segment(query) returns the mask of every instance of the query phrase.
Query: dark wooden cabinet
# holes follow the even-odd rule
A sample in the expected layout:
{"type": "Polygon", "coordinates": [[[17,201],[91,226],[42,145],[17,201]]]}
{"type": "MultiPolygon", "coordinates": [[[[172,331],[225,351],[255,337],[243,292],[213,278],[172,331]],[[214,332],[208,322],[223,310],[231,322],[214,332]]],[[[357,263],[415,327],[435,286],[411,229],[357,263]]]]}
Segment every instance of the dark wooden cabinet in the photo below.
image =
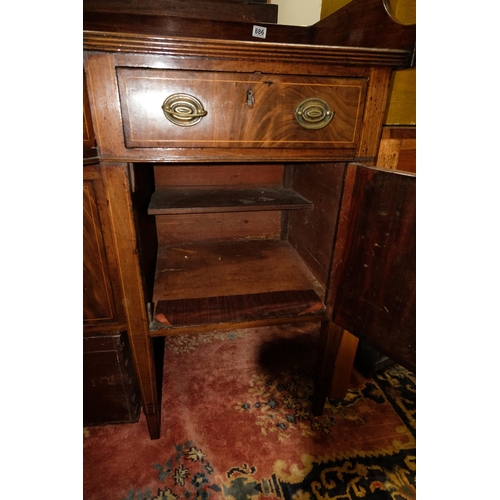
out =
{"type": "MultiPolygon", "coordinates": [[[[336,256],[339,222],[350,162],[375,163],[392,70],[409,65],[412,55],[407,46],[415,30],[396,26],[404,48],[335,46],[334,32],[326,45],[315,43],[315,31],[305,27],[299,38],[292,41],[288,27],[268,27],[270,41],[189,36],[157,16],[153,22],[133,24],[130,18],[119,18],[118,27],[108,18],[85,20],[84,63],[100,163],[88,171],[88,212],[99,213],[100,230],[93,234],[96,223],[88,215],[88,253],[97,256],[111,244],[106,265],[99,267],[94,257],[89,272],[89,321],[109,325],[124,321],[141,390],[142,404],[152,439],[160,436],[160,404],[157,391],[154,340],[166,335],[314,321],[325,331],[331,328],[335,287],[332,271],[336,256]],[[288,39],[288,43],[271,43],[271,39],[288,39]],[[162,36],[154,33],[161,24],[164,30],[162,36]]],[[[231,34],[252,28],[242,22],[231,34]]]]}

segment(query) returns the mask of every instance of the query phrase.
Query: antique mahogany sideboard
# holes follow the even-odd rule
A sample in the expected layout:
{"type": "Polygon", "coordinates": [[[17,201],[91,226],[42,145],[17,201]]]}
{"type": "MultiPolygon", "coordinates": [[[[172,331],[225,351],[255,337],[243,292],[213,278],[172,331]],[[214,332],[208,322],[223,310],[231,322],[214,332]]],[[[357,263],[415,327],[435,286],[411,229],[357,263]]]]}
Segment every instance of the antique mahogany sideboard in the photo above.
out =
{"type": "MultiPolygon", "coordinates": [[[[88,100],[85,110],[84,196],[85,210],[84,314],[86,343],[109,344],[118,364],[119,410],[114,421],[134,421],[141,401],[152,440],[160,436],[159,356],[154,353],[164,336],[207,331],[316,321],[326,336],[331,329],[339,257],[339,231],[345,231],[345,209],[355,191],[350,181],[399,175],[371,168],[377,155],[392,71],[412,64],[416,28],[396,24],[387,13],[381,0],[354,0],[344,8],[309,28],[239,22],[198,20],[138,13],[84,12],[84,83],[88,100]]],[[[328,369],[322,371],[315,397],[315,411],[321,411],[328,369]]],[[[89,388],[88,399],[99,397],[89,388]]],[[[87,420],[98,423],[98,413],[87,420]]]]}

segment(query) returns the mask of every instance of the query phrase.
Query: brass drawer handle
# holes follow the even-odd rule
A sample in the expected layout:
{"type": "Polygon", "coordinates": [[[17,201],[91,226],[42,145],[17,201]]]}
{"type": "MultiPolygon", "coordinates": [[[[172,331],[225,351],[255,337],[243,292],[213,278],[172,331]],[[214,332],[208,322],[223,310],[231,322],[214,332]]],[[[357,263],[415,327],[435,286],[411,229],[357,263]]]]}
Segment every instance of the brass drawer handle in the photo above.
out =
{"type": "Polygon", "coordinates": [[[207,112],[200,101],[196,97],[186,94],[179,93],[171,95],[165,99],[162,108],[166,118],[171,122],[177,125],[185,127],[194,125],[200,122],[203,117],[207,115],[207,112]]]}
{"type": "Polygon", "coordinates": [[[310,129],[320,129],[329,124],[335,114],[326,102],[317,98],[311,98],[305,100],[298,105],[295,111],[295,117],[297,121],[303,128],[310,129]]]}

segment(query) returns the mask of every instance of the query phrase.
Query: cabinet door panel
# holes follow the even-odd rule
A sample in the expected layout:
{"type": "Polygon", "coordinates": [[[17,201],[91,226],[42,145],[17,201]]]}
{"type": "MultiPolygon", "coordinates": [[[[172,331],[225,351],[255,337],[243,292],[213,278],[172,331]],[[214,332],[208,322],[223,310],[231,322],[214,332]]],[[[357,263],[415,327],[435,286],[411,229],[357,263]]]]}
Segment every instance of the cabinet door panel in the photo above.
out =
{"type": "Polygon", "coordinates": [[[340,219],[345,222],[345,238],[341,234],[337,238],[337,248],[343,243],[344,250],[339,257],[340,264],[332,274],[336,276],[333,321],[344,329],[410,370],[415,371],[416,343],[416,176],[400,172],[350,165],[343,198],[350,200],[343,207],[340,219]]]}
{"type": "Polygon", "coordinates": [[[109,323],[114,329],[120,323],[121,311],[117,306],[116,295],[120,291],[116,274],[115,260],[112,241],[106,241],[109,231],[109,222],[104,199],[103,186],[98,167],[89,166],[84,168],[83,199],[83,317],[85,326],[98,325],[101,330],[104,325],[109,323]]]}
{"type": "Polygon", "coordinates": [[[111,293],[111,284],[107,268],[107,264],[102,235],[100,231],[100,223],[94,187],[91,182],[85,182],[84,187],[83,219],[84,263],[83,271],[84,289],[84,320],[90,321],[101,320],[111,320],[114,315],[111,293]]]}

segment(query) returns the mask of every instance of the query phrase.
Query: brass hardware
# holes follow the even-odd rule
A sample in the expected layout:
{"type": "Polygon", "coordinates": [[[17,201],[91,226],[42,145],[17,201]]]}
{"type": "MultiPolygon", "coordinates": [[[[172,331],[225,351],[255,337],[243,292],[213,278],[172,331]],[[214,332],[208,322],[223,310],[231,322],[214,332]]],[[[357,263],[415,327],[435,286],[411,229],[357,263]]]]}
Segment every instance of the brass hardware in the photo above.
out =
{"type": "Polygon", "coordinates": [[[202,104],[196,97],[187,94],[179,93],[168,96],[163,103],[162,108],[166,118],[171,122],[177,125],[185,127],[194,125],[200,122],[203,117],[207,115],[202,104]]]}
{"type": "Polygon", "coordinates": [[[335,113],[330,108],[326,102],[317,98],[311,98],[305,100],[298,105],[295,111],[295,117],[298,123],[303,127],[307,129],[320,129],[326,126],[332,119],[335,113]]]}
{"type": "Polygon", "coordinates": [[[253,107],[255,102],[254,91],[250,89],[250,90],[247,91],[247,96],[246,103],[249,107],[253,107]]]}

